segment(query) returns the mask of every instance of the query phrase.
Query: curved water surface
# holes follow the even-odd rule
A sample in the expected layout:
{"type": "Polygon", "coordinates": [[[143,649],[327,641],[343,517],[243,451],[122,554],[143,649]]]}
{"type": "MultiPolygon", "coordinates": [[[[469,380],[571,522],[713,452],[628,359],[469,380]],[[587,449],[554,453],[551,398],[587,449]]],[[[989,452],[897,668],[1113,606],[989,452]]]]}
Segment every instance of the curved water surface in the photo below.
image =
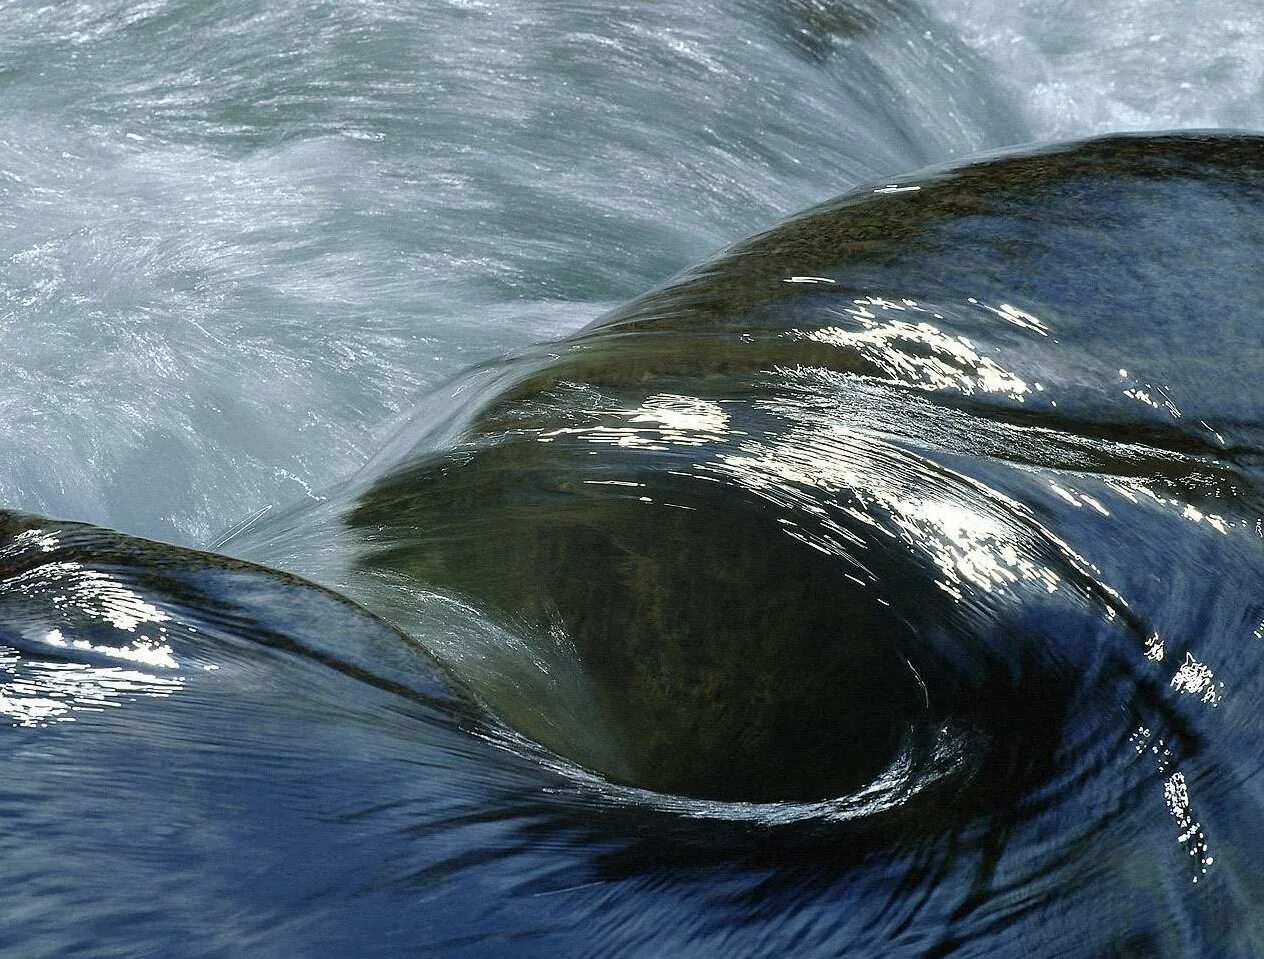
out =
{"type": "Polygon", "coordinates": [[[1069,7],[1059,33],[1021,4],[1004,12],[899,3],[660,8],[369,4],[292,8],[78,5],[55,31],[36,7],[15,9],[3,46],[5,197],[3,503],[233,553],[313,580],[74,524],[4,513],[0,560],[0,706],[7,718],[4,954],[531,955],[1257,955],[1258,737],[1260,363],[1261,143],[1248,135],[1109,139],[906,176],[904,171],[1015,143],[1126,127],[1253,126],[1252,26],[1224,5],[1214,57],[1201,24],[1167,61],[1142,54],[1136,34],[1158,0],[1111,20],[1069,7]],[[860,183],[860,187],[607,312],[718,245],[860,183]],[[414,400],[466,364],[510,348],[517,358],[487,363],[414,400]]]}

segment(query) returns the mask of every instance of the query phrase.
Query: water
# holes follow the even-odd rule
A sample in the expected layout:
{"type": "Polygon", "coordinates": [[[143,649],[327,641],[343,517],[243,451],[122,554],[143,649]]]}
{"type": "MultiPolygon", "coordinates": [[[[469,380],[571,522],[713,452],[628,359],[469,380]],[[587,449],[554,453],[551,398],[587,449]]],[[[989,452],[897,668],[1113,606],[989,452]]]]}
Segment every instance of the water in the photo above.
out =
{"type": "Polygon", "coordinates": [[[929,3],[658,6],[111,4],[9,7],[0,41],[2,187],[0,504],[297,571],[365,606],[263,570],[36,520],[6,520],[0,594],[0,701],[6,715],[3,955],[786,955],[1259,955],[1257,762],[1259,467],[1259,141],[1133,141],[962,181],[904,174],[1002,148],[1118,130],[1262,126],[1259,18],[1228,1],[1182,17],[1155,0],[1112,7],[929,3]],[[861,183],[866,201],[804,219],[557,346],[528,345],[571,333],[714,250],[861,183]]]}

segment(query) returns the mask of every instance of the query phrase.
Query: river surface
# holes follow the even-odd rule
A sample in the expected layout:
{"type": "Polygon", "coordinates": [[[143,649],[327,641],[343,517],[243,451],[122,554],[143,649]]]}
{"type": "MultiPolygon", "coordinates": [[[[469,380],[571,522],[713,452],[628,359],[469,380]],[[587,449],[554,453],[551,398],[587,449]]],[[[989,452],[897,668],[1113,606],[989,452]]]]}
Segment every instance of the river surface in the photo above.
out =
{"type": "Polygon", "coordinates": [[[738,3],[152,2],[0,5],[0,869],[0,956],[1258,956],[1264,954],[1264,785],[1260,781],[1264,544],[1264,145],[1264,33],[1254,1],[738,3]],[[1071,142],[1107,134],[1184,130],[1202,133],[1071,142]]]}

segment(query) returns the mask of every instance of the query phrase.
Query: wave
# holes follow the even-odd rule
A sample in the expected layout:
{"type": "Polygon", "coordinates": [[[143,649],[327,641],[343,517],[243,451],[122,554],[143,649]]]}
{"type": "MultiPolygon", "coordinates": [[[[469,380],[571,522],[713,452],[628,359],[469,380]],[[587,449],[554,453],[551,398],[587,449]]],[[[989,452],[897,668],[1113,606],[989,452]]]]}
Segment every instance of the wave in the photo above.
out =
{"type": "Polygon", "coordinates": [[[1259,610],[1250,585],[1259,572],[1258,402],[1247,387],[1255,332],[1262,141],[1250,136],[1187,134],[1096,140],[882,182],[815,209],[732,249],[564,340],[473,372],[441,415],[422,415],[373,468],[314,508],[264,515],[226,545],[338,585],[414,637],[488,722],[483,740],[552,782],[518,795],[533,818],[528,832],[563,862],[592,849],[584,882],[602,886],[603,949],[708,947],[693,925],[703,915],[775,952],[789,917],[826,924],[809,950],[884,955],[1016,950],[1094,932],[1085,953],[1250,955],[1258,944],[1249,862],[1260,841],[1250,742],[1259,610]],[[735,922],[712,897],[758,875],[760,909],[735,922]],[[681,910],[651,931],[619,922],[645,908],[681,910]]]}
{"type": "Polygon", "coordinates": [[[1170,0],[1134,0],[1117,9],[892,1],[595,5],[347,2],[336,7],[162,0],[138,6],[93,0],[59,17],[18,4],[0,41],[2,222],[0,488],[0,511],[0,635],[2,955],[916,955],[1255,956],[1263,953],[1258,737],[1261,412],[1258,399],[1264,140],[1220,130],[1015,147],[1115,130],[1261,126],[1252,11],[1230,0],[1170,31],[1170,0]]]}

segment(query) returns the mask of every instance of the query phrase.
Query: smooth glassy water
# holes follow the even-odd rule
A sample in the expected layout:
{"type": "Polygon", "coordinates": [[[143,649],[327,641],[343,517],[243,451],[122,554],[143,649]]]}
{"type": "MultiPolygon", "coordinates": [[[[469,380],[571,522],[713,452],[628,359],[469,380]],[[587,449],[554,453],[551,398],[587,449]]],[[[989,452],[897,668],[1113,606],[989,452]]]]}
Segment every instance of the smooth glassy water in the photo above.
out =
{"type": "Polygon", "coordinates": [[[0,366],[0,713],[6,720],[0,759],[0,956],[1256,956],[1264,953],[1264,800],[1259,781],[1264,481],[1264,139],[1264,35],[1250,4],[1090,3],[820,2],[665,4],[352,3],[305,5],[183,3],[10,5],[0,35],[0,366]],[[1202,131],[1071,141],[1108,132],[1202,131]]]}

